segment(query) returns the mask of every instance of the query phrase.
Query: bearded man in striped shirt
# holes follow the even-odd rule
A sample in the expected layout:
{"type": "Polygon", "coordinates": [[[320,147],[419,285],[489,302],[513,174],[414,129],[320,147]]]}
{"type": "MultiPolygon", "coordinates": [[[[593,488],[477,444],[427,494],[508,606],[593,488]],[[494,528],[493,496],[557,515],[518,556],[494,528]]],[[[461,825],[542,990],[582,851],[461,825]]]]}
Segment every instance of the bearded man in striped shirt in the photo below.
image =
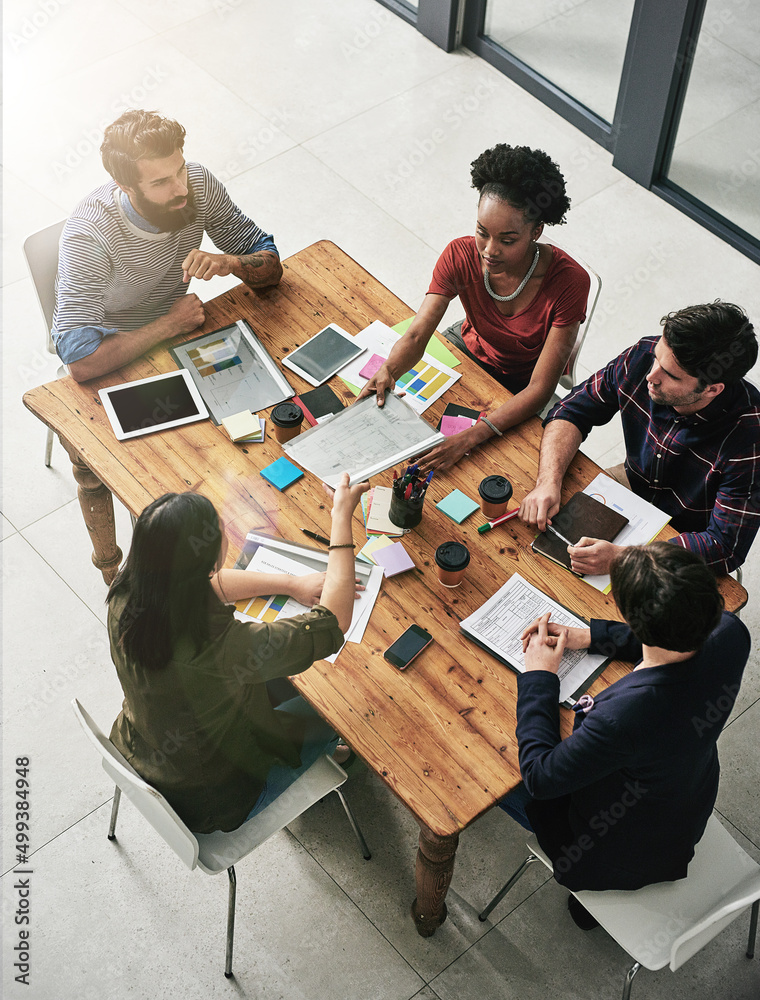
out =
{"type": "Polygon", "coordinates": [[[278,284],[283,272],[275,242],[234,204],[223,185],[202,165],[184,161],[185,129],[177,122],[143,110],[129,110],[106,129],[100,155],[112,180],[89,194],[74,210],[61,235],[52,336],[59,356],[76,380],[82,382],[117,369],[164,340],[194,331],[205,322],[204,308],[198,296],[186,293],[190,278],[206,279],[233,274],[255,290],[278,284]],[[199,249],[206,232],[220,253],[199,249]]]}

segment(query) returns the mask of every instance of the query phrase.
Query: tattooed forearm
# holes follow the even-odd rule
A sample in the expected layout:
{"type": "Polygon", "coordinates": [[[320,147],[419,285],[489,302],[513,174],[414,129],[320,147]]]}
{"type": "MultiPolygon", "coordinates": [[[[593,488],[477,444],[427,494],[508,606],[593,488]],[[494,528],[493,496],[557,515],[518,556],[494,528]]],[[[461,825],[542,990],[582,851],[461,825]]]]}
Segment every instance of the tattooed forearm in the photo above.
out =
{"type": "Polygon", "coordinates": [[[283,272],[278,256],[270,252],[264,251],[251,254],[233,257],[232,273],[253,288],[260,288],[275,285],[280,281],[283,272]]]}

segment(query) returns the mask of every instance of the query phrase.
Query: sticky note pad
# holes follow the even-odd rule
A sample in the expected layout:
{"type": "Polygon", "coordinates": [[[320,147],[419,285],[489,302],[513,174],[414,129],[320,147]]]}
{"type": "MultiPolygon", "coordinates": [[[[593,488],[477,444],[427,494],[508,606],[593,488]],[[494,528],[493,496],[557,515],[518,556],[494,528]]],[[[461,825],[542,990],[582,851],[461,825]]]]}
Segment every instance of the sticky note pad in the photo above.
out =
{"type": "Polygon", "coordinates": [[[364,366],[359,373],[363,378],[371,379],[385,362],[387,359],[374,353],[364,366]]]}
{"type": "Polygon", "coordinates": [[[262,443],[265,439],[265,426],[266,422],[265,418],[258,418],[260,425],[259,431],[248,436],[243,437],[239,439],[239,443],[262,443]]]}
{"type": "Polygon", "coordinates": [[[400,541],[384,547],[375,550],[373,554],[373,558],[379,566],[383,567],[385,577],[390,577],[402,572],[415,568],[415,565],[404,548],[400,541]]]}
{"type": "Polygon", "coordinates": [[[377,565],[374,554],[379,549],[395,544],[386,534],[371,537],[361,550],[357,553],[357,557],[371,564],[377,565]]]}
{"type": "Polygon", "coordinates": [[[467,517],[480,508],[480,504],[471,499],[460,491],[456,489],[435,506],[457,523],[461,524],[467,517]]]}
{"type": "Polygon", "coordinates": [[[259,418],[253,415],[250,410],[245,410],[228,417],[222,419],[222,424],[229,435],[233,442],[258,434],[260,430],[259,418]]]}
{"type": "Polygon", "coordinates": [[[299,469],[285,458],[282,457],[260,471],[261,476],[279,489],[283,490],[304,475],[303,471],[299,469]]]}
{"type": "Polygon", "coordinates": [[[440,428],[441,432],[444,436],[450,436],[472,427],[475,421],[472,418],[463,416],[452,416],[444,415],[441,420],[440,428]]]}

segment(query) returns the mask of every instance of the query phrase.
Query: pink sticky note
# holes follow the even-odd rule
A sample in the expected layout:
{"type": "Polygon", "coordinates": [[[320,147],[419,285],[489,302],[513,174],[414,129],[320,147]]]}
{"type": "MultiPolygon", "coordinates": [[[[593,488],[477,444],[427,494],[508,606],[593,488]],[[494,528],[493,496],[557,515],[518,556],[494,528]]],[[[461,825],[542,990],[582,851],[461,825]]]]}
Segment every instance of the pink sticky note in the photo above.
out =
{"type": "Polygon", "coordinates": [[[387,359],[374,353],[364,366],[359,373],[361,377],[369,379],[373,377],[386,360],[387,359]]]}
{"type": "Polygon", "coordinates": [[[376,550],[372,555],[378,565],[383,567],[385,577],[389,577],[416,567],[401,543],[393,543],[393,544],[376,550]]]}
{"type": "Polygon", "coordinates": [[[474,421],[470,417],[462,416],[452,416],[448,415],[442,417],[441,424],[441,433],[445,436],[450,436],[464,430],[468,429],[473,426],[474,421]]]}

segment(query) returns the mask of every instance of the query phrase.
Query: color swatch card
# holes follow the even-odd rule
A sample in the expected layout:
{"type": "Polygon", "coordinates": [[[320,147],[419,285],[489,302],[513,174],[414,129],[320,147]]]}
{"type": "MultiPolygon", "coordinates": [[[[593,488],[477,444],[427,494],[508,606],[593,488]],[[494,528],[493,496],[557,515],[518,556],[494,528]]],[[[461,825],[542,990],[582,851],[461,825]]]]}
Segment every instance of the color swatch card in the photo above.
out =
{"type": "Polygon", "coordinates": [[[469,516],[476,511],[480,509],[480,504],[456,489],[446,497],[435,505],[436,507],[457,523],[460,524],[469,516]]]}
{"type": "Polygon", "coordinates": [[[397,542],[387,546],[382,547],[374,552],[374,558],[377,564],[382,567],[386,578],[394,576],[402,572],[415,568],[415,564],[409,556],[401,542],[397,542]]]}
{"type": "Polygon", "coordinates": [[[282,491],[305,474],[299,469],[284,457],[282,457],[260,471],[260,475],[273,485],[282,491]]]}
{"type": "MultiPolygon", "coordinates": [[[[238,612],[248,617],[266,623],[271,623],[282,617],[291,617],[305,613],[310,610],[289,596],[282,595],[262,596],[240,600],[235,605],[238,612]]],[[[275,573],[296,576],[305,575],[311,572],[309,568],[283,554],[270,551],[262,547],[255,552],[247,568],[250,571],[270,574],[275,573]]]]}

